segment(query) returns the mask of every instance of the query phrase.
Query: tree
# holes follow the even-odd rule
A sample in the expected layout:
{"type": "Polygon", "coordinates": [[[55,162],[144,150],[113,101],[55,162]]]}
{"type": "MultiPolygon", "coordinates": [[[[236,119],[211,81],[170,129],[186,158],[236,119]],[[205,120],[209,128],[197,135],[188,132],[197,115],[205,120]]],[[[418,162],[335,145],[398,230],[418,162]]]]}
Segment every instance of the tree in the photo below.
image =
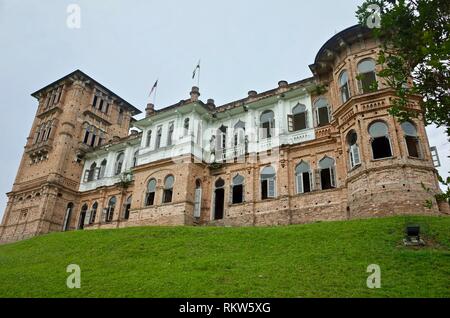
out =
{"type": "Polygon", "coordinates": [[[389,113],[404,121],[419,114],[408,107],[408,97],[417,94],[423,97],[422,112],[426,124],[435,123],[438,127],[445,126],[448,138],[450,135],[450,0],[366,0],[357,10],[356,15],[362,25],[373,27],[374,36],[381,41],[381,49],[377,62],[383,66],[383,70],[378,73],[388,86],[394,89],[397,97],[394,101],[389,113]]]}

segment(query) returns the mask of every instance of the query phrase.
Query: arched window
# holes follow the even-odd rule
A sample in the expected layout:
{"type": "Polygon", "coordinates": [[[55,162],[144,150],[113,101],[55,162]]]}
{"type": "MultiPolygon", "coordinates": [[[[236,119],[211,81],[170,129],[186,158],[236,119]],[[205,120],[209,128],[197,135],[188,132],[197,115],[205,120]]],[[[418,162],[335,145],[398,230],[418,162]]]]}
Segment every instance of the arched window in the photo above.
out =
{"type": "Polygon", "coordinates": [[[172,122],[169,123],[168,133],[167,138],[167,146],[171,146],[173,141],[174,124],[173,120],[172,122]]]}
{"type": "Polygon", "coordinates": [[[124,213],[123,218],[126,220],[130,219],[129,218],[131,206],[132,200],[132,196],[130,195],[127,199],[124,205],[124,213]]]}
{"type": "Polygon", "coordinates": [[[319,164],[321,183],[321,188],[322,190],[331,189],[336,187],[335,165],[335,160],[329,157],[326,157],[321,160],[320,160],[319,164]]]}
{"type": "Polygon", "coordinates": [[[65,215],[63,223],[63,231],[68,231],[70,227],[70,224],[73,210],[74,206],[74,204],[73,203],[69,203],[67,206],[65,215]]]}
{"type": "Polygon", "coordinates": [[[88,182],[96,180],[95,179],[96,174],[95,176],[97,170],[97,166],[96,162],[95,162],[91,164],[88,175],[88,180],[87,180],[88,182]]]}
{"type": "Polygon", "coordinates": [[[326,125],[330,123],[330,108],[328,102],[325,98],[319,98],[314,104],[315,111],[316,115],[317,124],[319,127],[322,126],[326,125]]]}
{"type": "Polygon", "coordinates": [[[90,133],[91,135],[91,128],[90,126],[86,126],[85,129],[85,133],[83,141],[84,144],[88,144],[90,133]]]}
{"type": "Polygon", "coordinates": [[[111,197],[108,203],[108,207],[106,210],[105,220],[106,222],[110,222],[113,220],[114,212],[116,204],[117,201],[115,196],[114,196],[112,197],[111,197]]]}
{"type": "Polygon", "coordinates": [[[47,126],[47,130],[46,135],[45,134],[44,140],[48,140],[50,136],[52,128],[52,122],[48,122],[47,126]]]}
{"type": "Polygon", "coordinates": [[[133,159],[133,167],[136,167],[137,165],[137,161],[139,153],[139,150],[137,150],[134,152],[133,159]]]}
{"type": "Polygon", "coordinates": [[[361,162],[360,157],[359,148],[357,144],[357,136],[356,131],[352,130],[348,133],[347,138],[347,142],[349,149],[350,168],[354,168],[356,166],[360,165],[361,162]]]}
{"type": "Polygon", "coordinates": [[[107,164],[107,160],[105,159],[101,162],[99,174],[99,179],[104,178],[106,170],[107,164]]]}
{"type": "Polygon", "coordinates": [[[402,129],[404,134],[404,137],[409,156],[411,157],[418,158],[421,156],[420,151],[419,141],[417,131],[415,125],[408,121],[401,124],[402,129]]]}
{"type": "Polygon", "coordinates": [[[172,175],[168,175],[170,176],[167,176],[164,182],[163,201],[162,203],[168,203],[172,202],[173,192],[174,181],[174,177],[172,175]]]}
{"type": "Polygon", "coordinates": [[[159,149],[161,145],[162,131],[162,127],[161,125],[157,127],[157,133],[156,140],[155,149],[159,149]]]}
{"type": "Polygon", "coordinates": [[[36,132],[34,143],[35,145],[39,140],[40,136],[42,127],[37,127],[36,132]]]}
{"type": "Polygon", "coordinates": [[[97,136],[97,130],[94,126],[91,131],[92,135],[90,143],[90,146],[93,147],[95,146],[95,144],[97,136]]]}
{"type": "Polygon", "coordinates": [[[357,67],[358,71],[358,79],[359,89],[361,93],[368,93],[374,91],[376,83],[375,65],[375,61],[372,59],[365,59],[359,62],[357,67]]]}
{"type": "Polygon", "coordinates": [[[227,139],[227,135],[228,127],[223,125],[220,127],[219,128],[217,134],[219,137],[217,141],[218,141],[218,149],[226,149],[227,139]]]}
{"type": "Polygon", "coordinates": [[[195,187],[194,204],[194,217],[196,218],[200,218],[201,214],[201,205],[202,193],[201,182],[198,178],[195,183],[195,187]]]}
{"type": "Polygon", "coordinates": [[[232,179],[231,192],[231,203],[234,204],[239,204],[244,202],[244,181],[245,181],[244,177],[238,174],[232,179]]]}
{"type": "Polygon", "coordinates": [[[88,205],[86,204],[84,204],[81,209],[79,220],[78,229],[83,229],[85,224],[85,220],[87,219],[88,221],[89,217],[88,215],[87,217],[88,205]]]}
{"type": "Polygon", "coordinates": [[[312,191],[313,187],[313,182],[312,173],[310,167],[308,163],[304,161],[302,161],[296,166],[295,170],[296,180],[296,185],[297,193],[307,193],[312,191]]]}
{"type": "Polygon", "coordinates": [[[92,207],[91,211],[90,216],[89,224],[91,224],[95,223],[98,206],[98,204],[99,203],[95,202],[92,207]]]}
{"type": "Polygon", "coordinates": [[[288,125],[289,131],[297,131],[305,129],[308,127],[307,122],[307,110],[305,105],[299,103],[293,108],[292,113],[292,115],[288,115],[288,125]]]}
{"type": "Polygon", "coordinates": [[[263,139],[270,138],[273,136],[273,131],[275,127],[275,125],[274,112],[270,110],[266,110],[261,114],[260,119],[261,138],[263,139]]]}
{"type": "Polygon", "coordinates": [[[348,74],[346,70],[342,71],[339,77],[339,89],[342,103],[344,103],[349,99],[351,95],[350,94],[348,76],[348,74]]]}
{"type": "Polygon", "coordinates": [[[147,186],[147,190],[146,194],[145,203],[146,206],[150,206],[154,205],[154,201],[156,189],[156,181],[155,179],[151,179],[148,183],[147,186]]]}
{"type": "Polygon", "coordinates": [[[122,168],[124,160],[124,153],[122,152],[123,153],[119,153],[116,159],[115,170],[115,175],[119,175],[122,171],[122,168]]]}
{"type": "Polygon", "coordinates": [[[235,147],[240,146],[238,145],[243,145],[245,141],[245,124],[243,121],[239,120],[234,126],[234,138],[233,143],[235,147]]]}
{"type": "Polygon", "coordinates": [[[372,149],[373,159],[379,159],[388,158],[392,157],[392,152],[390,142],[387,125],[384,122],[379,121],[372,123],[369,127],[369,133],[371,137],[371,145],[372,149]]]}
{"type": "Polygon", "coordinates": [[[275,191],[276,184],[275,182],[276,178],[276,174],[275,169],[271,166],[266,166],[261,172],[260,179],[261,177],[261,196],[262,200],[268,199],[271,198],[275,198],[276,194],[276,189],[275,191]]]}
{"type": "Polygon", "coordinates": [[[145,147],[150,147],[152,134],[152,130],[148,130],[146,137],[146,140],[145,147]]]}
{"type": "Polygon", "coordinates": [[[185,118],[183,126],[184,130],[184,136],[187,136],[189,133],[190,120],[189,118],[185,118]]]}

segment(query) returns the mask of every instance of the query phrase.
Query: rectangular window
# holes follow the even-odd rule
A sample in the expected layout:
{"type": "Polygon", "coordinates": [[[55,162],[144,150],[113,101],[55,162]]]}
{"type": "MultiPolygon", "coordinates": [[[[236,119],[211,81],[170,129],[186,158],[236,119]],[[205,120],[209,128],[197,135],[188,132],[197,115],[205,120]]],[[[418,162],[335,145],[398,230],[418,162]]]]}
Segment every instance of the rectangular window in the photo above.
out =
{"type": "Polygon", "coordinates": [[[270,122],[264,122],[262,125],[262,137],[263,139],[270,138],[272,137],[271,130],[270,122]]]}
{"type": "Polygon", "coordinates": [[[369,72],[367,73],[359,74],[360,82],[360,87],[362,91],[362,93],[368,93],[373,91],[373,87],[375,82],[376,82],[376,77],[374,72],[369,72]]]}
{"type": "Polygon", "coordinates": [[[96,96],[94,96],[92,104],[92,105],[95,109],[97,103],[98,97],[96,96]]]}
{"type": "Polygon", "coordinates": [[[263,200],[271,198],[275,198],[275,180],[273,179],[264,179],[266,180],[262,180],[261,185],[262,194],[262,198],[263,200]]]}
{"type": "Polygon", "coordinates": [[[97,135],[93,135],[91,139],[90,145],[93,147],[95,146],[96,136],[97,135]]]}
{"type": "Polygon", "coordinates": [[[232,204],[238,204],[243,203],[243,185],[236,185],[232,187],[232,204]]]}
{"type": "Polygon", "coordinates": [[[89,139],[89,132],[90,131],[86,130],[83,142],[85,144],[87,144],[89,139]]]}
{"type": "Polygon", "coordinates": [[[168,203],[172,202],[172,196],[173,192],[172,189],[165,189],[163,193],[163,203],[168,203]]]}
{"type": "Polygon", "coordinates": [[[297,131],[302,130],[307,128],[306,121],[306,112],[304,112],[297,114],[293,115],[293,127],[294,131],[297,131]]]}
{"type": "Polygon", "coordinates": [[[405,139],[408,151],[409,156],[412,157],[416,158],[420,158],[419,148],[418,145],[418,141],[416,137],[406,136],[405,139]]]}
{"type": "Polygon", "coordinates": [[[309,172],[305,172],[297,176],[298,180],[299,188],[299,193],[306,193],[311,192],[312,187],[311,184],[312,180],[311,175],[309,172]]]}
{"type": "Polygon", "coordinates": [[[155,192],[151,192],[147,194],[146,202],[146,206],[153,206],[154,204],[155,192]]]}
{"type": "Polygon", "coordinates": [[[329,121],[328,107],[321,107],[317,109],[318,117],[318,125],[321,126],[326,125],[330,122],[329,121]]]}
{"type": "Polygon", "coordinates": [[[334,170],[331,168],[325,168],[327,169],[323,169],[320,171],[321,181],[322,190],[324,190],[331,189],[335,187],[334,174],[334,170]]]}

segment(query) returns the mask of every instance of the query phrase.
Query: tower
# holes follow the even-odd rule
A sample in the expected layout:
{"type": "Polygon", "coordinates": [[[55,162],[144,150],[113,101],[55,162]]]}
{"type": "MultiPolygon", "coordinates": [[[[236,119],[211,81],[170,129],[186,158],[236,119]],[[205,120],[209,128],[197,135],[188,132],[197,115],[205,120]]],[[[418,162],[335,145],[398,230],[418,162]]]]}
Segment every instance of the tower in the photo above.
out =
{"type": "Polygon", "coordinates": [[[0,236],[0,242],[14,241],[50,232],[66,230],[75,227],[73,214],[78,205],[78,190],[83,167],[83,157],[85,153],[111,140],[127,136],[133,115],[140,113],[140,111],[117,95],[79,70],[77,70],[31,94],[38,100],[38,106],[12,190],[8,194],[8,203],[4,214],[0,236]]]}

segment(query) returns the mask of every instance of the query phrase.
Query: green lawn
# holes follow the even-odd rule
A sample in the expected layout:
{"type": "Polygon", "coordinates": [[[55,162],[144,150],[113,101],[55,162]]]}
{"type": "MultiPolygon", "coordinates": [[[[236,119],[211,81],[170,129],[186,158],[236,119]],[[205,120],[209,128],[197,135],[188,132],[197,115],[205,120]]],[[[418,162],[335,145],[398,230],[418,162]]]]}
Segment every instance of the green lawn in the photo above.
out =
{"type": "Polygon", "coordinates": [[[450,217],[395,217],[365,220],[319,223],[285,227],[263,228],[185,227],[166,228],[158,227],[131,228],[115,230],[77,231],[65,233],[56,233],[12,244],[0,246],[0,297],[386,297],[450,297],[450,217]],[[409,222],[420,224],[428,246],[423,248],[407,248],[402,245],[405,225],[409,222]],[[66,267],[70,264],[78,264],[81,268],[81,289],[70,289],[66,287],[66,267]],[[369,289],[366,285],[368,264],[378,264],[381,268],[381,289],[369,289]]]}

